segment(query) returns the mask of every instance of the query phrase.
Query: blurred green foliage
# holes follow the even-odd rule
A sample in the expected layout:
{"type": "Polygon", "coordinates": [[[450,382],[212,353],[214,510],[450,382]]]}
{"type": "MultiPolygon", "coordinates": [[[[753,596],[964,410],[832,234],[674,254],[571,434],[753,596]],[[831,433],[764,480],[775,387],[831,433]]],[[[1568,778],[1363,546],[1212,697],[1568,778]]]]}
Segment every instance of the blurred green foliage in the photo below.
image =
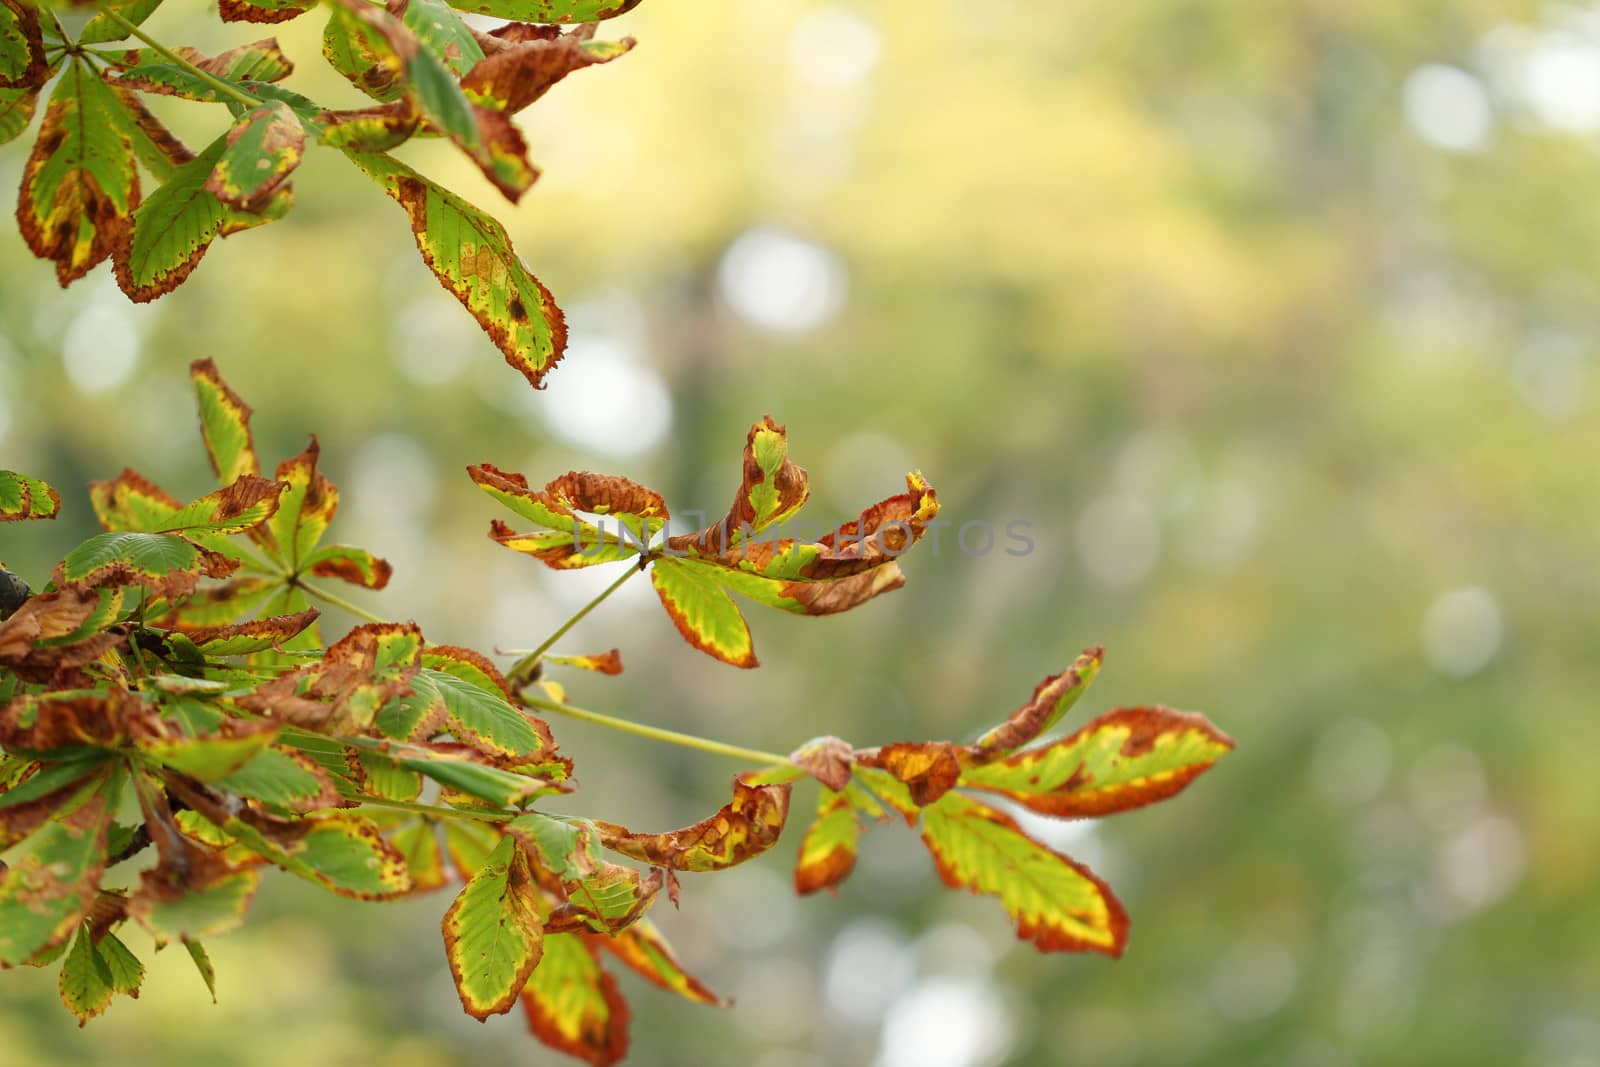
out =
{"type": "MultiPolygon", "coordinates": [[[[1600,745],[1592,635],[1599,592],[1594,355],[1600,331],[1600,13],[1588,6],[1485,0],[1151,0],[1147,3],[734,0],[695,9],[653,0],[607,27],[641,39],[635,54],[554,92],[525,125],[543,180],[505,219],[520,251],[574,318],[574,345],[535,396],[417,261],[403,218],[338,157],[312,152],[288,223],[219,243],[184,290],[147,308],[125,305],[104,269],[65,293],[9,227],[0,233],[0,457],[64,490],[61,521],[5,530],[2,556],[34,583],[93,523],[82,484],[131,464],[183,496],[207,486],[183,367],[209,355],[254,407],[262,453],[285,456],[315,430],[346,502],[335,535],[390,557],[397,580],[370,604],[443,640],[527,648],[597,589],[586,575],[553,575],[483,538],[491,511],[461,469],[484,460],[540,478],[574,467],[621,472],[664,490],[675,510],[724,508],[745,426],[766,410],[785,423],[827,519],[894,490],[911,464],[925,469],[955,522],[1031,523],[1032,554],[921,552],[905,590],[837,620],[757,619],[763,670],[739,673],[684,649],[638,585],[574,632],[572,650],[621,643],[629,672],[570,685],[573,702],[768,749],[831,732],[861,743],[967,734],[1007,711],[1090,641],[1105,642],[1109,663],[1084,708],[1159,701],[1204,711],[1240,741],[1234,756],[1177,802],[1060,841],[1116,884],[1134,919],[1125,959],[1034,956],[989,903],[941,891],[913,839],[872,849],[837,900],[790,900],[783,857],[684,883],[683,911],[659,917],[688,962],[739,1005],[721,1014],[639,991],[632,1063],[817,1067],[822,1064],[1578,1065],[1600,1052],[1600,821],[1587,754],[1600,745]]],[[[246,930],[211,946],[223,983],[212,1009],[184,959],[157,958],[144,996],[78,1034],[42,974],[5,975],[0,1037],[7,1064],[545,1062],[511,1017],[481,1028],[459,1014],[436,933],[444,896],[380,909],[325,899],[277,877],[246,930]]],[[[722,803],[732,765],[557,721],[591,815],[679,826],[722,803]]],[[[360,104],[319,62],[316,17],[278,33],[319,95],[360,104]]],[[[408,149],[411,162],[486,205],[496,196],[471,166],[438,147],[408,149]]],[[[250,32],[168,10],[150,28],[204,48],[247,41],[250,32]]],[[[24,151],[0,151],[0,184],[15,186],[24,151]]],[[[207,114],[178,102],[164,112],[181,130],[207,114]]]]}

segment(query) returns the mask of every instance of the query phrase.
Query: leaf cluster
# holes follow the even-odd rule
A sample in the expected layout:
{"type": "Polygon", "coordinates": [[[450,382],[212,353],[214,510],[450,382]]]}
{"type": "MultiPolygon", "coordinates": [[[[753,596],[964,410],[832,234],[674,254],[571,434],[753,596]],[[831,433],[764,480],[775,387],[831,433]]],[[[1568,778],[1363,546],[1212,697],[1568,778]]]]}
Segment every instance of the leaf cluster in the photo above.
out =
{"type": "MultiPolygon", "coordinates": [[[[504,673],[483,653],[427,640],[414,623],[374,620],[325,643],[313,598],[341,604],[319,581],[381,589],[391,576],[388,563],[358,547],[324,543],[340,494],[319,468],[316,439],[265,477],[250,428],[251,410],[207,360],[191,366],[204,444],[220,488],[186,503],[131,469],[89,488],[103,531],[66,554],[37,595],[19,582],[0,617],[0,891],[0,966],[59,964],[62,1001],[85,1022],[120,993],[136,996],[144,968],[124,936],[131,924],[162,945],[182,943],[214,991],[205,941],[239,926],[266,870],[275,868],[348,898],[379,901],[457,887],[441,922],[445,952],[465,1011],[481,1020],[521,1005],[535,1037],[597,1065],[617,1061],[628,1048],[627,1004],[602,960],[608,957],[665,989],[706,1004],[720,999],[686,971],[646,914],[663,891],[676,904],[680,874],[721,871],[770,851],[786,826],[793,784],[808,775],[821,783],[816,816],[801,843],[794,884],[801,894],[838,887],[853,867],[863,823],[897,814],[917,824],[945,883],[999,898],[1022,937],[1043,950],[1123,951],[1128,919],[1108,887],[1084,867],[1030,839],[1008,814],[971,794],[996,795],[1050,817],[1104,816],[1174,795],[1232,747],[1204,718],[1157,707],[1111,711],[1062,739],[1042,742],[1099,672],[1098,647],[1040,685],[1025,705],[972,743],[914,742],[859,749],[832,737],[808,742],[786,758],[654,730],[650,734],[766,764],[734,776],[730,802],[697,824],[659,833],[539,810],[539,799],[574,790],[573,768],[538,710],[630,724],[570,707],[551,669],[619,674],[621,654],[554,655],[541,648],[504,673]],[[114,870],[136,861],[136,879],[114,870]]],[[[775,536],[810,496],[807,473],[788,459],[786,429],[767,417],[750,428],[732,506],[717,524],[672,537],[662,496],[622,477],[572,471],[538,489],[485,463],[467,470],[478,486],[536,529],[520,534],[496,519],[489,536],[558,570],[620,562],[626,578],[648,568],[667,616],[692,646],[735,667],[755,666],[748,624],[732,597],[812,616],[852,609],[905,582],[896,558],[914,546],[939,506],[923,476],[817,541],[775,536]]],[[[18,521],[56,517],[60,498],[39,480],[0,471],[0,518],[18,521]]]]}

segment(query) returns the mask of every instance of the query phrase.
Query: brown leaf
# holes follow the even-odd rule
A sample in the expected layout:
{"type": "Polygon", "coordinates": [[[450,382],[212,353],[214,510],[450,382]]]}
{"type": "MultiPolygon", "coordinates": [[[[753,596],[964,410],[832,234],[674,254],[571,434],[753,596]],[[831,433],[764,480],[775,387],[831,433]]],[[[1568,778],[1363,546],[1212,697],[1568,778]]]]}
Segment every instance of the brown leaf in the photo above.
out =
{"type": "Polygon", "coordinates": [[[329,729],[333,723],[363,731],[376,713],[389,699],[411,693],[409,681],[420,670],[421,632],[414,624],[387,623],[359,626],[327,650],[321,660],[275,678],[235,701],[247,710],[302,725],[329,729]]]}
{"type": "Polygon", "coordinates": [[[914,802],[922,808],[932,804],[957,784],[962,769],[954,746],[945,742],[905,742],[856,752],[856,763],[885,770],[907,786],[914,802]]]}
{"type": "MultiPolygon", "coordinates": [[[[582,46],[593,32],[550,35],[541,27],[533,30],[513,24],[496,31],[489,39],[501,45],[493,50],[485,48],[486,55],[461,79],[462,90],[475,103],[508,114],[519,112],[539,99],[555,84],[571,72],[612,59],[614,55],[597,55],[582,46]]],[[[625,38],[622,43],[630,49],[633,45],[633,38],[625,38]]]]}
{"type": "Polygon", "coordinates": [[[49,71],[37,8],[28,0],[0,0],[5,12],[0,18],[0,25],[4,25],[13,46],[20,37],[27,56],[27,63],[10,76],[0,72],[0,89],[27,89],[40,87],[49,79],[49,71]]]}
{"type": "Polygon", "coordinates": [[[827,788],[834,791],[842,791],[851,778],[851,771],[855,754],[851,745],[842,739],[831,736],[823,736],[810,741],[790,754],[789,758],[827,788]]]}
{"type": "Polygon", "coordinates": [[[236,637],[245,638],[270,639],[276,644],[293,638],[312,624],[321,614],[317,608],[309,608],[301,612],[265,617],[240,623],[192,628],[185,631],[188,637],[197,645],[204,645],[236,637]]]}
{"type": "Polygon", "coordinates": [[[734,866],[762,853],[776,843],[787,819],[790,785],[751,786],[737,776],[733,779],[734,799],[708,819],[679,830],[654,834],[638,834],[616,824],[596,822],[603,845],[624,855],[662,867],[685,871],[711,871],[734,866]]]}
{"type": "Polygon", "coordinates": [[[1028,702],[1013,712],[1004,723],[990,730],[976,743],[962,753],[964,761],[982,763],[1027,744],[1060,718],[1063,711],[1059,706],[1066,699],[1076,700],[1076,695],[1099,670],[1104,658],[1104,648],[1097,644],[1087,649],[1066,671],[1045,679],[1038,684],[1028,702]]]}

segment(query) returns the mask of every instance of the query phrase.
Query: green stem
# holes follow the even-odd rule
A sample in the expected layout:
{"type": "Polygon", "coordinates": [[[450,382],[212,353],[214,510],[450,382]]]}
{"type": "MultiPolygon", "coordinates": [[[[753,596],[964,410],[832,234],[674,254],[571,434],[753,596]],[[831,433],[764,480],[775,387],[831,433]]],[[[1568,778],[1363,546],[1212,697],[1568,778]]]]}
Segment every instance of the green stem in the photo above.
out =
{"type": "Polygon", "coordinates": [[[100,14],[145,44],[169,62],[183,69],[199,80],[221,93],[250,108],[258,106],[262,101],[236,86],[201,69],[151,37],[137,25],[106,5],[102,4],[97,7],[100,14]]]}
{"type": "Polygon", "coordinates": [[[528,706],[658,741],[745,761],[775,766],[790,766],[793,762],[786,756],[724,743],[657,727],[652,727],[581,708],[524,694],[521,700],[528,706]]]}
{"type": "Polygon", "coordinates": [[[543,642],[515,664],[507,674],[514,687],[527,680],[542,655],[579,622],[641,570],[636,566],[631,566],[620,577],[563,624],[543,642]]]}
{"type": "Polygon", "coordinates": [[[517,817],[514,812],[470,811],[426,804],[386,799],[363,795],[359,798],[362,805],[379,807],[418,813],[435,817],[474,821],[503,822],[517,817]]]}
{"type": "Polygon", "coordinates": [[[302,580],[296,579],[293,583],[309,595],[369,622],[381,624],[391,621],[376,615],[340,597],[320,588],[311,586],[302,580]]]}

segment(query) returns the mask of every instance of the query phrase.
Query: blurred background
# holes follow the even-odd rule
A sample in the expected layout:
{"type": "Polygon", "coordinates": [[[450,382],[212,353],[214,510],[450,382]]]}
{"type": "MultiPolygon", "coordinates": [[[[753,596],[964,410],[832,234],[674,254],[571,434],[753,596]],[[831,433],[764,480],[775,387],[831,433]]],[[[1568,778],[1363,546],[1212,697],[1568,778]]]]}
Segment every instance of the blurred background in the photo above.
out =
{"type": "MultiPolygon", "coordinates": [[[[360,602],[448,642],[529,647],[609,581],[611,570],[557,575],[483,537],[495,508],[461,473],[482,460],[544,480],[575,466],[628,475],[664,491],[675,509],[725,509],[748,423],[772,412],[813,477],[812,519],[833,524],[925,469],[953,522],[1030,523],[1031,554],[918,550],[905,589],[845,617],[817,621],[749,611],[763,669],[741,673],[690,651],[637,582],[573,632],[565,651],[624,650],[622,678],[568,678],[573,703],[780,752],[821,732],[867,743],[967,735],[999,719],[1091,641],[1107,645],[1107,668],[1074,719],[1117,705],[1159,702],[1207,712],[1240,747],[1177,801],[1097,823],[1047,824],[1039,832],[1110,879],[1134,918],[1126,957],[1042,956],[1017,943],[997,903],[942,890],[914,834],[889,824],[868,832],[858,870],[837,898],[796,900],[788,888],[797,832],[766,858],[720,876],[685,876],[682,911],[656,910],[687,963],[738,1004],[725,1012],[684,1004],[624,976],[635,1006],[632,1064],[791,1067],[1470,1064],[1575,1067],[1600,1063],[1600,817],[1590,756],[1600,747],[1595,363],[1600,317],[1600,6],[1485,0],[1068,0],[1048,6],[1012,0],[730,0],[687,7],[651,0],[600,32],[639,37],[635,53],[560,84],[523,123],[543,179],[515,210],[446,147],[411,147],[405,158],[498,214],[573,323],[567,359],[534,394],[419,262],[403,215],[338,156],[310,153],[289,221],[216,244],[187,286],[153,306],[129,306],[103,267],[68,292],[0,226],[0,460],[63,489],[61,521],[4,529],[0,556],[34,582],[94,524],[82,484],[131,464],[181,496],[209,488],[185,367],[209,355],[255,409],[259,450],[275,462],[317,433],[345,501],[333,535],[392,559],[396,581],[360,602]]],[[[221,1003],[209,1006],[186,958],[156,957],[143,997],[78,1032],[42,973],[0,976],[0,1040],[8,1064],[555,1064],[514,1015],[481,1026],[460,1013],[438,940],[444,895],[380,907],[335,900],[282,875],[268,880],[245,930],[213,944],[221,1003]]],[[[557,720],[584,789],[560,808],[653,829],[693,822],[725,801],[735,764],[557,720]]],[[[316,15],[276,28],[306,93],[355,107],[361,99],[322,64],[316,15]]],[[[262,36],[172,8],[150,23],[157,36],[214,50],[262,36]]],[[[195,143],[221,130],[215,110],[177,102],[161,111],[195,143]]],[[[15,187],[27,149],[0,149],[0,186],[15,187]]]]}

